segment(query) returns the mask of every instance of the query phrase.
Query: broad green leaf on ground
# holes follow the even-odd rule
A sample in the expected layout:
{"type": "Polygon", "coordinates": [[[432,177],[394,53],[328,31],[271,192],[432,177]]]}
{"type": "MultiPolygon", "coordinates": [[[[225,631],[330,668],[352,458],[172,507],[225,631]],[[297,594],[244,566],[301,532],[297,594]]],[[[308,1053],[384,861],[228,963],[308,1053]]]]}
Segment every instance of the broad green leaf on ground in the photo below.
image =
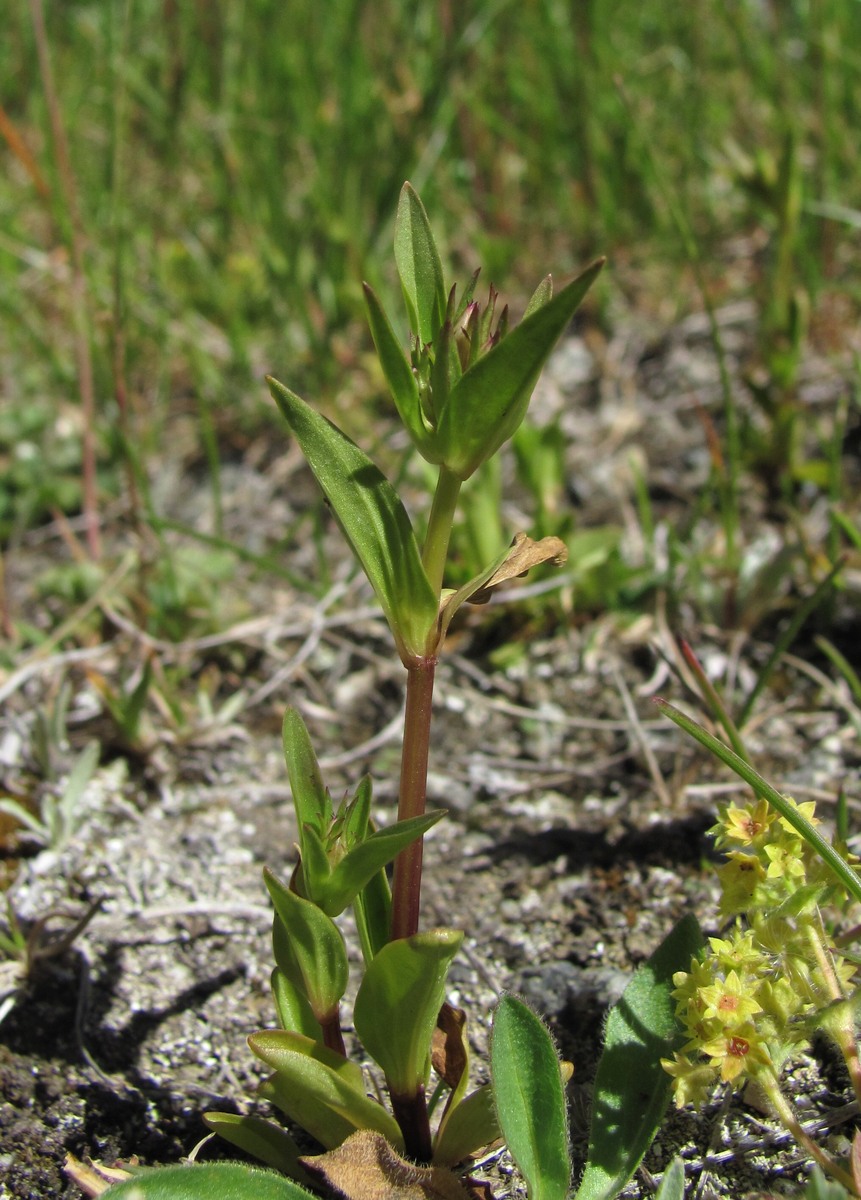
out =
{"type": "Polygon", "coordinates": [[[155,1168],[134,1176],[125,1182],[110,1187],[106,1194],[112,1200],[309,1200],[313,1194],[295,1183],[269,1171],[240,1164],[208,1164],[155,1168]]]}
{"type": "Polygon", "coordinates": [[[371,584],[391,628],[403,661],[423,656],[429,633],[436,623],[438,603],[425,572],[410,520],[396,492],[369,458],[340,430],[290,390],[270,377],[269,387],[371,584]]]}
{"type": "Polygon", "coordinates": [[[672,994],[674,973],[687,968],[704,943],[696,918],[686,915],[674,928],[653,954],[636,972],[608,1017],[603,1050],[596,1077],[587,1163],[575,1200],[612,1200],[629,1180],[655,1136],[670,1098],[671,1080],[661,1066],[661,1059],[672,1055],[680,1036],[672,994]]]}
{"type": "Polygon", "coordinates": [[[566,1106],[558,1056],[549,1033],[537,1015],[519,999],[506,994],[501,998],[494,1017],[491,1041],[491,1071],[493,1091],[499,1125],[510,1152],[526,1181],[529,1200],[564,1200],[568,1195],[571,1174],[566,1106]]]}

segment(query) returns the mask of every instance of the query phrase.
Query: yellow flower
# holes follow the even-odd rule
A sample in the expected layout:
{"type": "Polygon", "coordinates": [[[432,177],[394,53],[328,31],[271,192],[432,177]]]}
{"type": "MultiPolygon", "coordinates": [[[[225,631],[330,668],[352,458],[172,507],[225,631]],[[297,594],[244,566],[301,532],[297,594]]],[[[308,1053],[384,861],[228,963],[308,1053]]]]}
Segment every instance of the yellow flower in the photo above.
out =
{"type": "Polygon", "coordinates": [[[722,838],[728,841],[735,841],[747,846],[753,846],[767,830],[773,819],[767,800],[761,799],[753,805],[741,808],[733,805],[728,807],[722,818],[722,838]]]}
{"type": "Polygon", "coordinates": [[[703,1018],[707,1020],[716,1020],[724,1027],[733,1028],[743,1024],[761,1010],[761,1006],[751,995],[751,983],[743,983],[735,971],[731,970],[724,981],[717,980],[712,986],[700,989],[700,995],[704,1005],[703,1018]]]}
{"type": "Polygon", "coordinates": [[[661,1065],[673,1078],[673,1088],[675,1103],[679,1109],[689,1104],[698,1109],[709,1100],[716,1082],[716,1072],[706,1063],[695,1063],[685,1054],[675,1053],[673,1060],[661,1059],[661,1065]]]}
{"type": "Polygon", "coordinates": [[[709,1056],[711,1066],[720,1072],[720,1077],[723,1082],[730,1083],[737,1081],[742,1074],[755,1074],[758,1067],[771,1064],[766,1050],[759,1041],[752,1025],[733,1032],[728,1031],[702,1045],[702,1052],[709,1056]]]}
{"type": "Polygon", "coordinates": [[[723,913],[746,912],[757,887],[765,878],[765,871],[758,859],[754,856],[735,851],[730,854],[725,865],[717,869],[722,889],[721,909],[723,913]]]}

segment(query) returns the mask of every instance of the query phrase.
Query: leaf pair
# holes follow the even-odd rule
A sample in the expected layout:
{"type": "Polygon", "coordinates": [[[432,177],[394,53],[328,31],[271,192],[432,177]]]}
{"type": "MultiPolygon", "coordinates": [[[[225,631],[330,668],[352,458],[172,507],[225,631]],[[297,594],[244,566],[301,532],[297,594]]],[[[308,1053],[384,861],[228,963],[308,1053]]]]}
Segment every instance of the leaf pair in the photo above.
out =
{"type": "Polygon", "coordinates": [[[409,182],[402,188],[396,223],[395,256],[418,359],[430,359],[430,369],[423,373],[420,360],[415,370],[401,348],[379,300],[366,284],[365,293],[370,326],[383,370],[402,421],[417,449],[430,462],[444,467],[460,480],[466,480],[514,434],[524,417],[540,371],[604,264],[598,260],[553,299],[549,277],[540,284],[521,324],[507,334],[504,314],[494,333],[490,333],[496,296],[492,287],[485,319],[475,304],[468,305],[464,323],[454,329],[464,309],[456,309],[454,288],[447,294],[440,260],[425,209],[409,182]],[[458,353],[455,343],[458,336],[471,342],[464,355],[458,353]],[[420,386],[426,379],[432,393],[423,403],[420,386]]]}
{"type": "MultiPolygon", "coordinates": [[[[372,797],[371,781],[367,776],[361,781],[351,802],[343,805],[335,817],[330,795],[324,784],[306,726],[296,709],[288,708],[283,722],[282,737],[286,764],[299,827],[300,847],[300,869],[296,877],[297,890],[329,916],[334,917],[343,912],[405,847],[422,836],[445,814],[443,809],[405,820],[380,830],[373,830],[370,820],[372,797]]],[[[378,930],[374,942],[387,936],[378,930]]]]}

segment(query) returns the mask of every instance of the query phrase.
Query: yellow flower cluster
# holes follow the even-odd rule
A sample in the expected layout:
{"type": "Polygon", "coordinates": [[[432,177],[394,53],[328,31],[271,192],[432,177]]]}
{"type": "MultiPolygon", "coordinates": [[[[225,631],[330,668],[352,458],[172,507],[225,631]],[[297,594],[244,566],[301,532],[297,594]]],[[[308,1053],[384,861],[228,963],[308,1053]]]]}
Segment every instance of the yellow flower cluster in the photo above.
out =
{"type": "MultiPolygon", "coordinates": [[[[772,812],[764,799],[745,807],[729,806],[712,832],[727,861],[717,871],[722,887],[721,913],[735,922],[724,938],[711,937],[705,957],[693,960],[689,971],[674,975],[676,1011],[688,1038],[679,1052],[662,1064],[672,1077],[676,1105],[703,1105],[718,1082],[736,1086],[751,1078],[770,1085],[787,1059],[807,1046],[810,1026],[802,1019],[824,1009],[833,997],[823,973],[821,954],[823,928],[818,907],[833,887],[820,860],[790,824],[772,812]]],[[[845,990],[854,974],[855,966],[826,951],[833,976],[845,990]]],[[[813,803],[796,806],[808,820],[816,824],[813,803]]]]}

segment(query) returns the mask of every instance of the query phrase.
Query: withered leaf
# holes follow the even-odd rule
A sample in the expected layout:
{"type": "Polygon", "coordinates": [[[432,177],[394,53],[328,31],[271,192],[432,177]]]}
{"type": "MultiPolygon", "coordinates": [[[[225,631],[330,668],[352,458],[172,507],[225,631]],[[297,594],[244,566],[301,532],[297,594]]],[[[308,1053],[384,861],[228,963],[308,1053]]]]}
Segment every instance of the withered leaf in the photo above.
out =
{"type": "Polygon", "coordinates": [[[437,1019],[437,1024],[432,1036],[431,1059],[433,1068],[453,1092],[456,1088],[467,1065],[467,1055],[464,1044],[464,1032],[466,1017],[464,1010],[455,1007],[446,1002],[442,1007],[437,1019]]]}
{"type": "Polygon", "coordinates": [[[362,1130],[352,1135],[339,1147],[322,1155],[303,1157],[300,1161],[312,1176],[326,1183],[348,1200],[469,1200],[469,1195],[453,1172],[441,1167],[419,1167],[401,1158],[392,1148],[381,1134],[368,1130],[362,1130]]]}
{"type": "Polygon", "coordinates": [[[562,540],[553,536],[546,537],[537,542],[524,533],[520,532],[515,535],[506,558],[481,588],[470,597],[470,602],[475,604],[487,602],[493,589],[514,578],[525,575],[534,567],[550,562],[556,565],[564,565],[568,555],[567,548],[562,540]]]}
{"type": "Polygon", "coordinates": [[[84,1162],[67,1153],[62,1170],[86,1197],[95,1198],[110,1188],[112,1184],[121,1182],[132,1177],[130,1172],[119,1168],[109,1168],[100,1163],[90,1161],[84,1162]]]}

